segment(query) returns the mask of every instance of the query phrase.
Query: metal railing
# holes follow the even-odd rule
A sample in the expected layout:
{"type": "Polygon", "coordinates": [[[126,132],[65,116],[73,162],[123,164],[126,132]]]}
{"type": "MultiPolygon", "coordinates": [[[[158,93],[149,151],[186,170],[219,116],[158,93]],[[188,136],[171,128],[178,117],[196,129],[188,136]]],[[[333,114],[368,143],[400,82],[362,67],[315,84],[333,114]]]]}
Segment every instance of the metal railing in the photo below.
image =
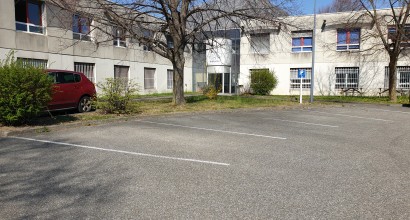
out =
{"type": "Polygon", "coordinates": [[[45,34],[45,27],[29,23],[20,22],[16,21],[16,30],[21,31],[32,33],[43,34],[45,34]]]}

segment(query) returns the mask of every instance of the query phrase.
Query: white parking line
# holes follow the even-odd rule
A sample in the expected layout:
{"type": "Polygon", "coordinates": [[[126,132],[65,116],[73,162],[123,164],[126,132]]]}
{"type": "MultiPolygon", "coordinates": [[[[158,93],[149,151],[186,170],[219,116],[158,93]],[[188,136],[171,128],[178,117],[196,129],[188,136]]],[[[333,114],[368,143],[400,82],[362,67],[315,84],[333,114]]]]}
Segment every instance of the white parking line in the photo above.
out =
{"type": "Polygon", "coordinates": [[[305,122],[297,121],[285,120],[273,118],[262,118],[264,119],[271,120],[280,121],[287,122],[296,123],[309,125],[318,126],[329,127],[333,128],[337,128],[340,126],[328,125],[324,124],[320,124],[305,122]]]}
{"type": "Polygon", "coordinates": [[[135,120],[137,121],[145,123],[155,124],[162,125],[177,127],[180,127],[192,129],[203,130],[217,132],[228,133],[232,134],[243,135],[259,137],[267,138],[276,139],[286,140],[288,138],[263,135],[248,133],[236,132],[223,130],[211,129],[198,127],[194,127],[181,125],[165,123],[161,123],[157,122],[140,120],[135,120]]]}
{"type": "Polygon", "coordinates": [[[96,147],[81,145],[67,143],[59,142],[44,140],[39,140],[30,138],[18,137],[10,136],[9,138],[19,139],[22,140],[38,142],[54,144],[58,145],[62,145],[75,147],[82,148],[97,150],[111,152],[127,154],[140,156],[157,158],[175,160],[192,162],[210,164],[215,165],[228,166],[231,164],[217,162],[201,160],[184,158],[173,157],[157,155],[141,153],[127,151],[110,149],[96,147]]]}
{"type": "Polygon", "coordinates": [[[354,118],[364,119],[371,120],[379,121],[390,122],[394,122],[391,120],[382,119],[376,118],[371,118],[367,117],[355,116],[343,114],[332,113],[319,111],[314,111],[310,110],[307,112],[313,112],[325,114],[340,116],[354,118]]]}
{"type": "Polygon", "coordinates": [[[410,112],[399,111],[391,110],[380,109],[374,108],[365,108],[368,109],[375,110],[388,112],[401,113],[406,114],[410,114],[410,112]]]}

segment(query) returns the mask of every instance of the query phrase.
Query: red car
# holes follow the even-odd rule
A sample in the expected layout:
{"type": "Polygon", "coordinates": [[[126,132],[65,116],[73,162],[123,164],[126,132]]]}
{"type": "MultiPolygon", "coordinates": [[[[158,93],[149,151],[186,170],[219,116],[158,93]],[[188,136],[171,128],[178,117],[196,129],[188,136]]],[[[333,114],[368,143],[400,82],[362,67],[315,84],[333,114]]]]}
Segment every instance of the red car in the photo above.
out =
{"type": "Polygon", "coordinates": [[[54,80],[54,86],[53,90],[52,101],[48,105],[48,110],[54,110],[75,109],[79,112],[87,112],[92,111],[91,98],[96,96],[96,90],[94,85],[83,73],[64,70],[47,70],[48,75],[54,80]]]}

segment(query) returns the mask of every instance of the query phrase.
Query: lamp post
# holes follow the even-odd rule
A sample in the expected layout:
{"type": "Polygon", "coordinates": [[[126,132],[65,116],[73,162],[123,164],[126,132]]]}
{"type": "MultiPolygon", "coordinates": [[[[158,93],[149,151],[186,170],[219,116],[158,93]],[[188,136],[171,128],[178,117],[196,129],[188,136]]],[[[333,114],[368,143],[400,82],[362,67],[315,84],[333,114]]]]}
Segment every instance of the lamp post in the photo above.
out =
{"type": "Polygon", "coordinates": [[[314,0],[314,15],[313,28],[312,45],[312,61],[311,76],[311,80],[310,97],[310,103],[313,103],[314,101],[314,84],[315,62],[315,57],[316,39],[316,0],[314,0]]]}

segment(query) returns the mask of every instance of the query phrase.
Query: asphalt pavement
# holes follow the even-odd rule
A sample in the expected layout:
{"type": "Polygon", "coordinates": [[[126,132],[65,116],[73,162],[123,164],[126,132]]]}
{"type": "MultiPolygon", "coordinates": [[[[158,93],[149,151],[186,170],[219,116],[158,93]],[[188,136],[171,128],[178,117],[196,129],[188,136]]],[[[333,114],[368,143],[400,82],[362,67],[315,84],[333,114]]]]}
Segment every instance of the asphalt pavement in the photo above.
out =
{"type": "Polygon", "coordinates": [[[352,105],[341,107],[328,107],[251,110],[173,115],[134,119],[92,126],[75,126],[44,133],[26,133],[0,139],[0,219],[410,219],[410,109],[396,106],[366,105],[352,105]]]}

